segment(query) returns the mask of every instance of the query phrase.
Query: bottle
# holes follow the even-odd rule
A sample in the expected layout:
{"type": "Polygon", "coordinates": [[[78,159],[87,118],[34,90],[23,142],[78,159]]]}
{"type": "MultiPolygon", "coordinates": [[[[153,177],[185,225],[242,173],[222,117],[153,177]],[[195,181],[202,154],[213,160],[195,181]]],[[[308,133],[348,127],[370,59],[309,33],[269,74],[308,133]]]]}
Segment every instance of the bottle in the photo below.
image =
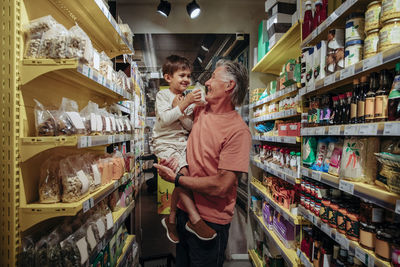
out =
{"type": "Polygon", "coordinates": [[[375,93],[378,88],[379,88],[378,73],[372,73],[371,76],[370,80],[370,84],[368,92],[366,93],[365,110],[365,122],[368,123],[373,122],[374,118],[375,100],[375,93]]]}
{"type": "Polygon", "coordinates": [[[334,125],[337,124],[337,120],[339,111],[338,110],[339,102],[339,98],[338,96],[334,96],[332,97],[333,105],[331,115],[329,122],[330,125],[334,125]]]}
{"type": "Polygon", "coordinates": [[[365,123],[365,105],[366,95],[369,90],[369,84],[367,76],[362,76],[361,78],[360,91],[359,96],[357,100],[357,123],[365,123]]]}
{"type": "Polygon", "coordinates": [[[339,97],[339,111],[337,124],[343,124],[347,123],[347,120],[345,120],[346,112],[346,105],[347,107],[346,98],[346,94],[340,94],[339,97]]]}
{"type": "Polygon", "coordinates": [[[393,121],[400,120],[400,61],[399,63],[397,63],[395,68],[396,72],[396,75],[393,82],[391,91],[390,92],[388,99],[388,119],[389,121],[393,121]]]}
{"type": "Polygon", "coordinates": [[[354,79],[353,82],[353,95],[351,99],[350,116],[349,120],[351,124],[353,124],[357,123],[357,116],[358,118],[357,111],[357,106],[359,98],[360,92],[360,84],[358,79],[354,79]]]}
{"type": "Polygon", "coordinates": [[[350,122],[351,105],[352,98],[353,94],[353,92],[347,92],[346,95],[346,100],[345,98],[346,103],[345,108],[345,112],[343,120],[344,125],[345,124],[349,124],[350,122]]]}
{"type": "Polygon", "coordinates": [[[320,16],[321,18],[321,23],[327,19],[328,9],[328,0],[323,0],[322,3],[322,7],[320,16]]]}
{"type": "Polygon", "coordinates": [[[308,1],[305,2],[305,9],[304,18],[302,26],[302,35],[303,41],[313,30],[313,23],[312,6],[312,2],[308,0],[308,1]]]}
{"type": "Polygon", "coordinates": [[[316,0],[315,3],[315,9],[313,21],[313,28],[316,29],[322,22],[321,18],[322,6],[322,0],[316,0]]]}
{"type": "Polygon", "coordinates": [[[386,121],[388,117],[388,97],[390,90],[391,85],[390,80],[390,76],[389,71],[385,69],[380,71],[380,86],[378,90],[376,91],[375,95],[375,99],[374,120],[377,122],[386,121]]]}

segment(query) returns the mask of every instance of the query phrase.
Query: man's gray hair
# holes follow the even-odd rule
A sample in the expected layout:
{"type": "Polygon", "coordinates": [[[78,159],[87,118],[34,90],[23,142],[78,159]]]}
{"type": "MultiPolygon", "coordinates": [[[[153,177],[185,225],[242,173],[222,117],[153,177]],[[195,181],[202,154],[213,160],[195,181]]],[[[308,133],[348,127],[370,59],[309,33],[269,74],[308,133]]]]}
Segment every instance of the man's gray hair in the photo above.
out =
{"type": "Polygon", "coordinates": [[[233,80],[236,84],[232,91],[231,96],[231,100],[232,104],[236,107],[241,106],[245,98],[248,88],[249,83],[248,72],[246,68],[242,64],[228,60],[224,59],[217,60],[216,67],[224,66],[225,72],[227,76],[225,81],[233,80]]]}

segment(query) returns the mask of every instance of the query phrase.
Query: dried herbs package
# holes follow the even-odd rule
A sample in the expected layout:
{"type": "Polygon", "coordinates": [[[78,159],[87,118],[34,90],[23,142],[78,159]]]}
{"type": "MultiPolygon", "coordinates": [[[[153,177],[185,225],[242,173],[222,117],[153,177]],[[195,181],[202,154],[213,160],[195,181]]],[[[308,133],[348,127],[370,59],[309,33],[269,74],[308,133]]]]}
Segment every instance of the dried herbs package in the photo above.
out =
{"type": "Polygon", "coordinates": [[[22,251],[19,253],[18,258],[18,266],[21,267],[31,266],[35,261],[35,246],[32,237],[28,236],[23,238],[22,239],[22,251]]]}
{"type": "Polygon", "coordinates": [[[316,156],[317,142],[315,137],[305,137],[303,140],[302,158],[303,164],[307,165],[311,165],[315,162],[316,158],[316,156]]]}
{"type": "Polygon", "coordinates": [[[53,115],[56,111],[50,111],[46,109],[45,108],[38,100],[34,99],[36,105],[34,110],[35,114],[35,123],[36,135],[39,136],[56,136],[57,132],[56,121],[53,115]]]}
{"type": "Polygon", "coordinates": [[[76,102],[72,100],[67,98],[63,98],[61,105],[59,109],[57,119],[58,129],[59,135],[68,135],[85,134],[86,132],[83,122],[78,111],[78,106],[76,102]]]}
{"type": "Polygon", "coordinates": [[[61,179],[59,176],[59,161],[62,159],[59,157],[49,157],[41,166],[40,172],[39,191],[39,199],[40,203],[56,203],[61,201],[61,179]]]}
{"type": "Polygon", "coordinates": [[[29,24],[22,26],[26,36],[25,58],[37,58],[40,51],[42,41],[42,37],[44,33],[50,30],[53,26],[57,24],[57,23],[52,16],[48,15],[48,16],[43,17],[30,21],[29,24]]]}
{"type": "Polygon", "coordinates": [[[63,188],[62,201],[65,202],[73,202],[77,201],[81,199],[89,193],[89,180],[86,174],[78,166],[74,165],[74,161],[73,156],[70,156],[60,161],[60,173],[62,181],[63,188]]]}
{"type": "Polygon", "coordinates": [[[69,31],[69,41],[67,46],[66,53],[67,58],[78,58],[82,63],[87,64],[93,61],[93,47],[90,39],[84,31],[77,25],[74,25],[69,31]]]}

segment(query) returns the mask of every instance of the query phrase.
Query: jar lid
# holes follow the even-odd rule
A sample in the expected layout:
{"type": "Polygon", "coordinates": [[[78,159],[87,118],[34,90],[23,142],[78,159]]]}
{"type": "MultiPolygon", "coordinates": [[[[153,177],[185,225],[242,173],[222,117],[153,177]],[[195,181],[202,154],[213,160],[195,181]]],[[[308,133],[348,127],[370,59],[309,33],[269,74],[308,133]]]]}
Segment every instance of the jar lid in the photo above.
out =
{"type": "Polygon", "coordinates": [[[368,4],[367,8],[369,8],[371,6],[376,4],[380,4],[380,1],[372,1],[372,2],[368,4]]]}
{"type": "Polygon", "coordinates": [[[379,32],[380,29],[374,29],[369,31],[368,30],[367,35],[369,35],[376,32],[376,33],[380,33],[379,32]]]}
{"type": "Polygon", "coordinates": [[[359,40],[355,40],[349,41],[346,43],[346,47],[354,45],[359,45],[357,44],[362,45],[364,44],[364,41],[360,39],[359,40]]]}
{"type": "Polygon", "coordinates": [[[361,12],[356,12],[352,13],[348,16],[346,20],[350,20],[356,18],[364,18],[365,16],[365,14],[361,12]]]}
{"type": "Polygon", "coordinates": [[[395,19],[386,20],[388,21],[384,22],[385,25],[388,24],[396,22],[400,22],[400,18],[393,18],[395,19]]]}

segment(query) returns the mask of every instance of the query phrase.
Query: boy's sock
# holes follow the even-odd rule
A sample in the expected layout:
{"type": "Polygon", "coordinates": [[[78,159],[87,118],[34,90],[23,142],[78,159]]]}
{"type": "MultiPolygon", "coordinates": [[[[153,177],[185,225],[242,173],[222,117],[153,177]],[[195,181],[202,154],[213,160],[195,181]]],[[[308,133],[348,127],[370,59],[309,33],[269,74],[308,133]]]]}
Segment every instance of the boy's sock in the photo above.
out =
{"type": "Polygon", "coordinates": [[[166,218],[163,218],[161,222],[163,226],[166,230],[167,238],[172,242],[176,244],[177,243],[179,243],[179,239],[176,228],[176,224],[174,223],[170,223],[168,219],[167,221],[166,218]]]}
{"type": "Polygon", "coordinates": [[[204,221],[205,220],[200,219],[196,223],[192,224],[189,220],[186,224],[185,227],[185,229],[194,234],[200,239],[204,241],[208,241],[211,240],[215,238],[217,234],[214,229],[213,229],[207,225],[204,221]]]}

